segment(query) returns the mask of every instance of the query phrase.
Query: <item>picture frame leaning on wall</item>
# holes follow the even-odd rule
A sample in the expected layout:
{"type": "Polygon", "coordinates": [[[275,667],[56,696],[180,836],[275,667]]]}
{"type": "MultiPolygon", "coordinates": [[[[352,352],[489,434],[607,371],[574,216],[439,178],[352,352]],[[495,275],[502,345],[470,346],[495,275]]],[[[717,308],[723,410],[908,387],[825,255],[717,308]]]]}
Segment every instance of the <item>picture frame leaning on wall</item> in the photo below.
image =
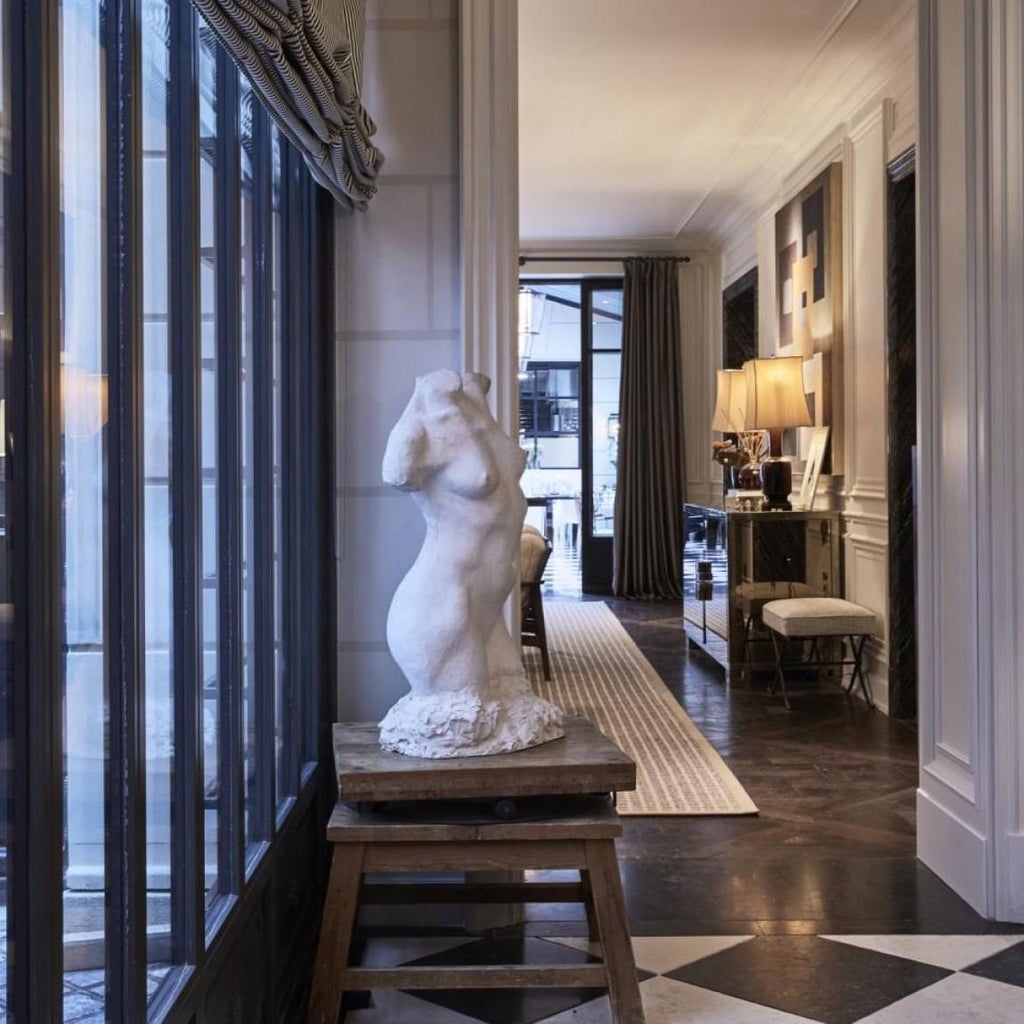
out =
{"type": "Polygon", "coordinates": [[[796,506],[799,510],[810,510],[813,506],[818,480],[826,451],[830,429],[827,425],[811,428],[811,437],[808,449],[800,491],[796,506]]]}

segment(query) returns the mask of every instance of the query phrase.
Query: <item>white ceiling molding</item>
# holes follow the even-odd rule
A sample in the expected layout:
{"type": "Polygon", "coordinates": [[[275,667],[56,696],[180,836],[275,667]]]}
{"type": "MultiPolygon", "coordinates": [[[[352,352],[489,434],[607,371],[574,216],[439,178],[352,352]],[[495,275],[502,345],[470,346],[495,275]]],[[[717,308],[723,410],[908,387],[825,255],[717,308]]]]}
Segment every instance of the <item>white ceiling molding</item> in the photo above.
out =
{"type": "Polygon", "coordinates": [[[730,229],[748,223],[781,195],[783,183],[857,110],[882,100],[895,69],[915,60],[914,1],[903,0],[893,12],[891,0],[722,0],[645,0],[641,7],[623,0],[520,0],[520,91],[521,229],[523,248],[570,242],[575,250],[591,240],[602,247],[625,236],[651,249],[671,250],[672,242],[706,249],[729,237],[730,229]]]}

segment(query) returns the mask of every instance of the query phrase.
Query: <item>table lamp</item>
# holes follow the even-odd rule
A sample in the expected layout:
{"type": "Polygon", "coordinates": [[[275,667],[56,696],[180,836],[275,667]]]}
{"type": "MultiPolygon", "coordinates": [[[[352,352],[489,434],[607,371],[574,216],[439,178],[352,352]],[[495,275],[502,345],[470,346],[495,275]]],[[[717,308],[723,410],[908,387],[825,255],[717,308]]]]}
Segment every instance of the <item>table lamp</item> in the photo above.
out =
{"type": "Polygon", "coordinates": [[[798,356],[788,357],[758,358],[744,362],[746,423],[748,428],[765,429],[769,436],[768,457],[761,463],[761,483],[765,499],[762,508],[766,510],[790,510],[789,494],[792,486],[792,467],[789,460],[781,457],[783,429],[813,425],[803,386],[803,359],[798,356]]]}
{"type": "Polygon", "coordinates": [[[711,429],[737,435],[739,448],[746,457],[747,462],[734,468],[734,478],[737,486],[744,489],[756,488],[759,484],[759,457],[762,446],[762,431],[749,429],[746,411],[746,378],[743,369],[724,369],[717,371],[717,389],[715,410],[711,429]]]}

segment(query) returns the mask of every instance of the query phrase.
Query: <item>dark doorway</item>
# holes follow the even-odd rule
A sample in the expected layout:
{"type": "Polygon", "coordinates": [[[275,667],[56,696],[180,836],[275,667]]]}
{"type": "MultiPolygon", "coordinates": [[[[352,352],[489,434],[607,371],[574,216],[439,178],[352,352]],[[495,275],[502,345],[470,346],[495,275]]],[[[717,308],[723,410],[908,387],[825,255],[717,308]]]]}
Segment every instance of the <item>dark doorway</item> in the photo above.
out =
{"type": "Polygon", "coordinates": [[[915,465],[916,439],[916,326],[915,151],[908,150],[888,166],[888,197],[887,277],[888,285],[887,332],[888,489],[889,507],[889,633],[888,640],[890,713],[894,718],[911,719],[917,716],[916,516],[915,465]]]}
{"type": "Polygon", "coordinates": [[[757,356],[757,268],[754,267],[723,290],[723,369],[738,369],[748,360],[757,356]]]}

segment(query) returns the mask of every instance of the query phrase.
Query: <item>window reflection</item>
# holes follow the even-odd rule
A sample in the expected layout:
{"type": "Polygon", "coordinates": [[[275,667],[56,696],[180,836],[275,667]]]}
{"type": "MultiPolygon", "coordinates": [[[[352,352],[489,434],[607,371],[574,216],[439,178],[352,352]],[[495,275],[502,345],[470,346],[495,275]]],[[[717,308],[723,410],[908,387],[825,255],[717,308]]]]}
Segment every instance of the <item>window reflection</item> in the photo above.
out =
{"type": "Polygon", "coordinates": [[[205,800],[205,844],[207,909],[219,892],[217,873],[220,793],[219,734],[220,716],[218,660],[219,622],[218,543],[217,372],[216,278],[218,257],[215,237],[217,186],[216,144],[218,91],[217,68],[217,44],[212,32],[197,18],[197,51],[199,107],[199,183],[201,376],[200,380],[202,613],[200,623],[202,655],[202,690],[201,695],[205,800]]]}
{"type": "Polygon", "coordinates": [[[143,71],[142,123],[143,419],[143,483],[145,615],[145,685],[146,853],[148,960],[151,965],[168,963],[170,957],[171,825],[171,794],[174,751],[172,568],[171,525],[171,391],[168,304],[168,152],[169,0],[147,0],[141,38],[143,71]]]}
{"type": "MultiPolygon", "coordinates": [[[[10,640],[15,623],[8,569],[8,550],[6,520],[7,435],[6,416],[7,407],[8,361],[11,346],[10,317],[10,263],[7,253],[7,174],[0,177],[0,963],[7,963],[7,849],[10,839],[11,808],[10,799],[11,720],[10,701],[12,690],[10,640]]],[[[9,59],[6,32],[8,10],[5,0],[0,0],[0,167],[10,167],[9,59]]],[[[0,1022],[6,1022],[6,969],[4,965],[0,970],[0,1022]]]]}
{"type": "Polygon", "coordinates": [[[64,939],[64,971],[85,971],[82,1000],[69,990],[66,994],[64,1020],[78,1020],[85,1010],[103,1010],[105,852],[104,793],[108,735],[108,704],[105,689],[106,627],[104,619],[106,575],[103,557],[106,537],[106,508],[103,485],[106,406],[104,335],[105,323],[105,165],[104,52],[102,46],[102,3],[70,0],[60,5],[61,351],[62,470],[64,669],[64,706],[66,758],[64,939]]]}

